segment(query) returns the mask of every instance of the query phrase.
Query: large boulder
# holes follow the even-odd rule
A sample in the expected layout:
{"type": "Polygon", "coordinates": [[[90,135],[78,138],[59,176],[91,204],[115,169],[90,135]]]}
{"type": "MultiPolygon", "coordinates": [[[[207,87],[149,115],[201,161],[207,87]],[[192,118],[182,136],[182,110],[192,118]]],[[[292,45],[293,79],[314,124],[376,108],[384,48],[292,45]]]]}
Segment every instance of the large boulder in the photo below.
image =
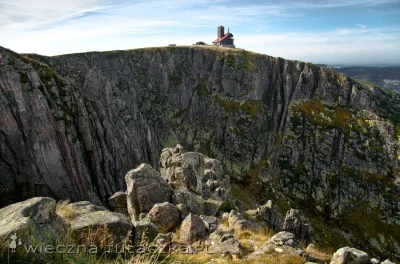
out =
{"type": "Polygon", "coordinates": [[[370,262],[370,258],[368,254],[360,250],[353,248],[348,247],[344,247],[339,249],[333,254],[330,264],[369,264],[370,262]]]}
{"type": "Polygon", "coordinates": [[[149,221],[155,224],[158,228],[158,232],[162,233],[166,233],[173,230],[179,223],[180,221],[180,213],[177,207],[167,202],[163,203],[161,203],[155,204],[148,214],[147,217],[149,221]]]}
{"type": "Polygon", "coordinates": [[[198,216],[193,214],[189,214],[183,221],[181,225],[180,232],[180,241],[183,243],[187,244],[191,244],[196,241],[204,238],[206,234],[206,226],[203,220],[198,216]]]}
{"type": "Polygon", "coordinates": [[[122,214],[110,211],[104,207],[100,206],[94,205],[87,201],[83,201],[81,202],[73,203],[69,204],[58,210],[58,214],[68,222],[70,226],[70,232],[75,240],[80,243],[92,242],[99,243],[105,236],[107,239],[107,244],[119,244],[126,241],[131,234],[133,226],[129,218],[122,214]]]}
{"type": "Polygon", "coordinates": [[[262,258],[265,254],[269,254],[272,252],[277,252],[285,254],[289,254],[301,256],[305,256],[306,252],[300,248],[295,238],[294,234],[284,231],[282,231],[272,237],[265,243],[251,254],[248,259],[252,260],[262,258]]]}
{"type": "Polygon", "coordinates": [[[293,247],[297,247],[298,245],[295,238],[294,234],[290,233],[291,232],[282,231],[272,237],[268,240],[268,243],[272,243],[279,246],[284,246],[284,245],[293,247]]]}
{"type": "Polygon", "coordinates": [[[200,196],[188,190],[175,190],[173,197],[173,202],[175,205],[180,204],[185,204],[188,211],[189,212],[193,214],[199,215],[203,215],[204,213],[204,203],[205,203],[204,199],[200,196]]]}
{"type": "Polygon", "coordinates": [[[294,234],[296,238],[305,242],[305,243],[309,243],[310,241],[311,225],[307,219],[302,215],[298,212],[300,211],[295,209],[290,209],[287,213],[284,221],[282,229],[289,232],[294,234]]]}
{"type": "Polygon", "coordinates": [[[132,221],[137,220],[141,212],[142,213],[148,213],[156,203],[171,202],[173,190],[168,185],[161,177],[159,173],[148,164],[143,163],[135,169],[130,171],[126,174],[125,179],[127,186],[127,198],[128,211],[131,217],[132,221]]]}
{"type": "Polygon", "coordinates": [[[36,245],[47,244],[54,245],[59,238],[61,233],[66,233],[67,226],[56,214],[56,202],[53,198],[40,197],[36,197],[22,202],[16,203],[0,209],[0,241],[11,242],[11,236],[14,235],[13,238],[20,239],[22,244],[35,246],[36,245]]]}
{"type": "Polygon", "coordinates": [[[132,224],[128,218],[124,215],[106,210],[107,211],[100,211],[83,214],[77,217],[73,218],[70,222],[72,232],[74,236],[78,241],[83,242],[87,242],[86,238],[87,239],[91,239],[89,241],[95,240],[98,244],[105,237],[107,237],[107,243],[113,245],[122,243],[128,240],[131,234],[132,230],[132,224]]]}

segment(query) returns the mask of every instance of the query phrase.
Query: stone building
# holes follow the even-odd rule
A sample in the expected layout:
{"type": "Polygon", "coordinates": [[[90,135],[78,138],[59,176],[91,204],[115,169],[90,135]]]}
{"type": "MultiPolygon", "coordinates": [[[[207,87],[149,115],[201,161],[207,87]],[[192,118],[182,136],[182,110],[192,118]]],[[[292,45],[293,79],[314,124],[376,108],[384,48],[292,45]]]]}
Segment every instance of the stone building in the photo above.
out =
{"type": "Polygon", "coordinates": [[[218,38],[213,42],[213,44],[218,46],[229,47],[234,48],[234,41],[233,34],[229,32],[229,28],[228,27],[228,31],[225,35],[224,30],[224,28],[221,24],[217,29],[218,38]]]}

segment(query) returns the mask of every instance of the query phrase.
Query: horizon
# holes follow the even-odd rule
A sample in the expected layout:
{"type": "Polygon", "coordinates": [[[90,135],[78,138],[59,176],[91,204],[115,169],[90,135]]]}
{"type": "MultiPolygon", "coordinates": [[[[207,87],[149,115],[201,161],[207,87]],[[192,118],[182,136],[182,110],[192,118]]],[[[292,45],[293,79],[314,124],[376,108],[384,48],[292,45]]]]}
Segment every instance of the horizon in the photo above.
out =
{"type": "Polygon", "coordinates": [[[305,1],[284,1],[279,6],[270,1],[261,1],[255,0],[244,3],[222,0],[212,1],[208,0],[190,1],[175,0],[129,1],[104,0],[60,1],[55,5],[49,0],[41,0],[32,5],[28,0],[11,1],[0,0],[0,45],[20,53],[34,53],[49,56],[96,51],[122,50],[166,46],[170,44],[183,45],[190,45],[199,41],[209,44],[216,39],[218,25],[222,25],[234,35],[236,47],[263,54],[288,59],[335,66],[400,66],[400,50],[398,46],[400,39],[400,0],[352,0],[348,1],[340,0],[333,3],[323,0],[305,1]]]}

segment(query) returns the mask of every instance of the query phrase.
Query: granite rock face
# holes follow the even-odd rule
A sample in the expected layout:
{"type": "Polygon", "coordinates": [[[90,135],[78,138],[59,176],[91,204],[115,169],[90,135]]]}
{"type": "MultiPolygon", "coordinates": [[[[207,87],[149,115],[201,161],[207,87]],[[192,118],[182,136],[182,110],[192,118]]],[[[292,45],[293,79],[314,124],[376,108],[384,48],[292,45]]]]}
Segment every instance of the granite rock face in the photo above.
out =
{"type": "MultiPolygon", "coordinates": [[[[400,183],[400,117],[400,95],[380,88],[360,83],[328,69],[308,63],[286,60],[239,50],[202,47],[181,47],[155,48],[99,53],[95,52],[51,57],[35,55],[20,55],[0,47],[4,65],[0,66],[0,207],[36,196],[45,196],[76,201],[86,200],[99,205],[106,205],[109,198],[117,191],[125,191],[124,173],[144,162],[157,169],[169,157],[158,158],[160,149],[180,143],[192,152],[200,152],[221,161],[226,172],[234,179],[262,183],[264,193],[272,189],[297,201],[312,204],[318,212],[330,218],[339,217],[354,207],[365,207],[386,223],[398,225],[400,221],[399,187],[400,183]]],[[[218,169],[207,169],[207,160],[189,158],[194,162],[204,162],[203,178],[212,181],[207,185],[213,189],[212,180],[219,175],[218,169]]],[[[189,176],[189,185],[200,196],[205,182],[192,184],[189,176]]],[[[188,176],[203,172],[193,170],[193,163],[188,162],[188,176]]]]}

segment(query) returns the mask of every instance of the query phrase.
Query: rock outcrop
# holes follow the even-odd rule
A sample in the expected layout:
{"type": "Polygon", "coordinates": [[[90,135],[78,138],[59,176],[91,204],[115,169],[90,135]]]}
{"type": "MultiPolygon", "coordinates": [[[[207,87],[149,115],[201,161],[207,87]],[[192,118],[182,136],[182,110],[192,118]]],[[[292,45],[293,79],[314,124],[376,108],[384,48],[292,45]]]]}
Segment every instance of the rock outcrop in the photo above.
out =
{"type": "Polygon", "coordinates": [[[290,209],[287,213],[283,224],[282,229],[288,232],[293,233],[298,240],[301,240],[306,243],[309,243],[311,239],[311,225],[306,218],[299,213],[299,210],[294,209],[290,209]]]}
{"type": "Polygon", "coordinates": [[[250,220],[245,220],[242,214],[239,213],[233,210],[232,210],[229,215],[229,220],[228,218],[229,226],[229,227],[235,230],[236,231],[245,232],[243,231],[248,231],[256,233],[258,233],[262,228],[259,224],[250,220]]]}

